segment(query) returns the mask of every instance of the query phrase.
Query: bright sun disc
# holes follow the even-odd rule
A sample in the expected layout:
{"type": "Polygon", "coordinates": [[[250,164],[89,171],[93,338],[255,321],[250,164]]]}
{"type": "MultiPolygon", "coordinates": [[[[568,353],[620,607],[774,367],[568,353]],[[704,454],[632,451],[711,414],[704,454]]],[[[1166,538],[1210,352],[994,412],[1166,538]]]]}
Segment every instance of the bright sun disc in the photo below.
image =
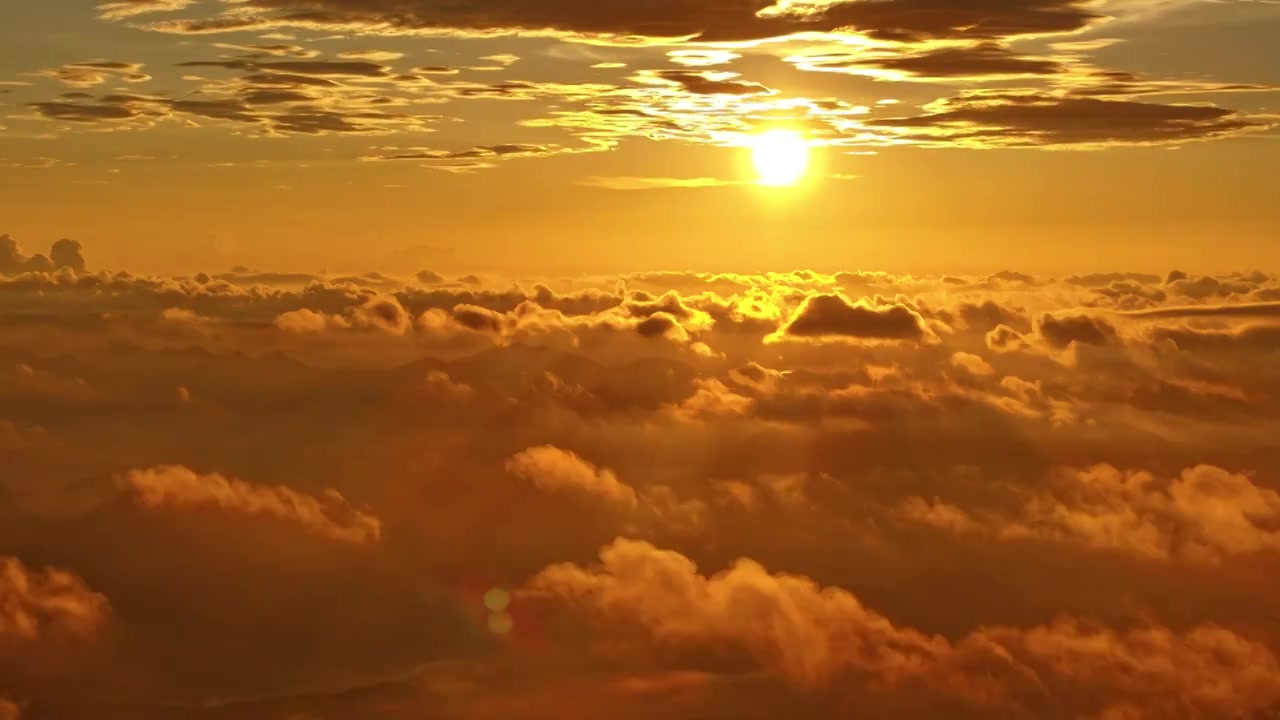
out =
{"type": "Polygon", "coordinates": [[[753,162],[761,184],[773,186],[794,185],[804,176],[809,163],[809,144],[802,136],[795,132],[787,130],[772,130],[754,137],[750,141],[753,162]]]}

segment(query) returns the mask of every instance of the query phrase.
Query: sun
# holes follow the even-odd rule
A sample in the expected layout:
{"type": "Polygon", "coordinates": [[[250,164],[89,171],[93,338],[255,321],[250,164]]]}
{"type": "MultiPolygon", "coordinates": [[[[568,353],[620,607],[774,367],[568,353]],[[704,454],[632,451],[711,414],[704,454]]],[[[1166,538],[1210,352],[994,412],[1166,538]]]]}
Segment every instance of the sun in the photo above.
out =
{"type": "Polygon", "coordinates": [[[752,155],[752,160],[761,184],[771,186],[787,186],[797,184],[803,177],[809,165],[809,144],[798,132],[782,129],[777,129],[764,132],[751,138],[748,142],[752,155]]]}

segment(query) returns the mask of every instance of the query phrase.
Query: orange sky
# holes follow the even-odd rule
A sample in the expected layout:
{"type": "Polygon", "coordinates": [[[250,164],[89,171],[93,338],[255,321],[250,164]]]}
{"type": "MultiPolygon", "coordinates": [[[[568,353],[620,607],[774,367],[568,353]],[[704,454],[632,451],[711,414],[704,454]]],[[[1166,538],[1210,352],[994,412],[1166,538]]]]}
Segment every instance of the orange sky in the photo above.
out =
{"type": "Polygon", "coordinates": [[[1261,0],[0,0],[0,720],[1259,720],[1280,718],[1280,496],[1280,2],[1261,0]]]}
{"type": "Polygon", "coordinates": [[[1001,9],[907,14],[908,3],[782,3],[749,3],[720,15],[691,3],[659,8],[563,3],[535,10],[513,2],[469,2],[449,12],[422,1],[394,28],[384,23],[393,3],[322,0],[310,21],[290,20],[290,1],[255,0],[236,10],[215,3],[15,4],[4,9],[0,48],[0,208],[7,232],[40,246],[63,235],[92,242],[102,263],[155,271],[192,271],[237,265],[395,271],[405,262],[472,270],[762,269],[779,265],[828,269],[889,267],[917,271],[1024,269],[1069,273],[1093,264],[1148,271],[1201,259],[1219,270],[1270,265],[1280,209],[1267,178],[1278,159],[1274,132],[1280,11],[1268,3],[1126,2],[1092,5],[1065,0],[1001,9]],[[779,123],[803,131],[814,145],[812,172],[795,188],[756,187],[744,146],[752,134],[779,123]],[[670,28],[646,37],[641,28],[670,28]]]}

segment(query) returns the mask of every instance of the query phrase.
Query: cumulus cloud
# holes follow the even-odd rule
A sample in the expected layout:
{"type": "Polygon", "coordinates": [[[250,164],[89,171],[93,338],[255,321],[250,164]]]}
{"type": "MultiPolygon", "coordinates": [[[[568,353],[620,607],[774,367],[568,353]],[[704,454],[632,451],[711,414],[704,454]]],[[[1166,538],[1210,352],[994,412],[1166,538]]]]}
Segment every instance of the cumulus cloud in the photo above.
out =
{"type": "Polygon", "coordinates": [[[1118,340],[1118,334],[1115,328],[1104,318],[1083,315],[1069,316],[1057,316],[1046,314],[1040,318],[1038,325],[1039,333],[1051,347],[1065,348],[1074,343],[1099,346],[1111,344],[1118,340]]]}
{"type": "Polygon", "coordinates": [[[73,240],[63,239],[54,243],[48,256],[42,255],[27,256],[22,253],[18,242],[4,233],[0,238],[0,275],[14,275],[27,272],[49,272],[64,268],[80,272],[85,271],[86,263],[80,243],[73,240]]]}
{"type": "Polygon", "coordinates": [[[380,539],[382,524],[377,517],[355,509],[337,491],[327,490],[319,497],[303,494],[285,487],[259,486],[215,473],[201,474],[181,466],[163,466],[145,470],[133,470],[123,476],[123,482],[140,505],[146,508],[160,510],[168,508],[182,510],[217,508],[230,513],[274,518],[296,524],[311,532],[334,540],[356,543],[374,542],[380,539]]]}
{"type": "Polygon", "coordinates": [[[852,301],[839,294],[817,294],[806,299],[793,316],[779,331],[778,338],[838,338],[920,342],[932,336],[922,317],[915,311],[901,304],[877,305],[866,300],[852,301]]]}
{"type": "Polygon", "coordinates": [[[110,597],[114,618],[94,643],[0,654],[0,691],[32,717],[131,716],[157,720],[187,709],[216,719],[319,717],[561,717],[566,695],[589,711],[630,720],[659,715],[824,718],[859,712],[888,717],[1240,717],[1274,704],[1276,530],[1280,378],[1267,293],[1280,286],[1270,273],[1091,273],[1056,279],[1014,271],[968,276],[798,270],[751,273],[673,271],[529,278],[414,270],[429,263],[415,259],[396,274],[232,271],[169,277],[62,267],[0,277],[0,545],[32,567],[63,567],[110,597]]]}
{"type": "Polygon", "coordinates": [[[910,520],[954,532],[988,532],[1010,538],[1035,537],[1074,543],[1161,560],[1219,561],[1227,556],[1280,551],[1280,536],[1275,527],[1280,518],[1280,495],[1244,475],[1205,465],[1186,469],[1177,477],[1165,480],[1145,471],[1122,471],[1108,464],[1083,470],[1059,472],[1045,492],[1031,496],[1017,514],[1006,517],[997,515],[975,516],[947,502],[911,498],[903,504],[903,511],[910,520]]]}
{"type": "Polygon", "coordinates": [[[321,332],[327,330],[372,330],[394,335],[402,335],[409,331],[412,318],[395,297],[370,296],[363,304],[348,309],[343,314],[327,314],[306,308],[285,312],[275,318],[275,326],[289,332],[306,333],[321,332]]]}
{"type": "Polygon", "coordinates": [[[955,641],[895,624],[844,589],[823,587],[804,576],[770,573],[758,563],[742,558],[724,571],[704,576],[685,555],[621,538],[601,550],[599,566],[587,567],[566,563],[547,567],[529,582],[529,592],[551,596],[587,610],[608,631],[622,633],[628,624],[645,629],[658,644],[712,647],[727,644],[805,688],[841,684],[851,678],[903,689],[915,686],[994,711],[1029,716],[1066,705],[1076,711],[1100,713],[1128,703],[1139,703],[1162,715],[1188,708],[1198,713],[1245,713],[1267,708],[1280,697],[1280,663],[1267,648],[1217,626],[1203,625],[1182,633],[1158,625],[1117,632],[1068,617],[1028,629],[1006,626],[983,627],[955,641]]]}
{"type": "Polygon", "coordinates": [[[29,569],[20,559],[13,557],[0,557],[0,646],[35,642],[43,638],[65,638],[90,639],[98,633],[110,616],[110,605],[105,596],[90,589],[81,578],[65,570],[53,568],[38,570],[29,569]]]}
{"type": "Polygon", "coordinates": [[[525,450],[511,457],[506,464],[507,471],[532,483],[540,489],[554,492],[571,491],[598,497],[607,502],[625,507],[637,505],[637,495],[634,489],[619,480],[611,470],[599,468],[571,452],[552,446],[540,446],[525,450]]]}
{"type": "Polygon", "coordinates": [[[987,376],[994,374],[994,370],[988,362],[978,355],[962,352],[958,352],[952,356],[951,361],[952,365],[958,368],[974,375],[987,376]]]}

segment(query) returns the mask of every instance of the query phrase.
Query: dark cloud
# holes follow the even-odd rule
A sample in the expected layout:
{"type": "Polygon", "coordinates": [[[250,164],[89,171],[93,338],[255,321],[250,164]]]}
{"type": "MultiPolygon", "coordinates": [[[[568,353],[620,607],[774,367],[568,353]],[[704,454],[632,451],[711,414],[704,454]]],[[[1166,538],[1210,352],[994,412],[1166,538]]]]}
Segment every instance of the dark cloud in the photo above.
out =
{"type": "Polygon", "coordinates": [[[14,275],[26,272],[48,272],[64,268],[83,273],[86,266],[80,242],[64,238],[54,243],[48,256],[38,254],[30,257],[23,254],[18,243],[6,233],[0,236],[0,275],[14,275]]]}
{"type": "Polygon", "coordinates": [[[31,104],[43,117],[53,120],[87,123],[106,121],[132,120],[142,115],[138,110],[127,105],[117,104],[95,104],[56,102],[37,102],[31,104]]]}
{"type": "Polygon", "coordinates": [[[1235,111],[1210,105],[1183,105],[1148,103],[1114,99],[1062,97],[1044,93],[995,91],[969,93],[929,104],[924,115],[867,120],[867,127],[885,130],[900,138],[925,144],[943,144],[977,147],[1029,147],[1063,145],[1163,144],[1209,139],[1247,132],[1265,130],[1275,124],[1269,118],[1254,118],[1235,111]]]}
{"type": "Polygon", "coordinates": [[[210,61],[196,64],[226,67],[250,71],[236,82],[210,85],[198,99],[118,94],[103,95],[91,102],[37,102],[31,104],[42,116],[50,120],[80,123],[130,123],[137,120],[146,125],[162,119],[211,120],[260,126],[265,134],[303,134],[356,133],[379,134],[402,130],[426,130],[430,124],[442,119],[439,115],[388,111],[387,105],[407,104],[334,80],[345,77],[376,77],[380,75],[361,75],[372,65],[367,63],[333,63],[287,62],[254,64],[243,61],[210,61]],[[291,72],[260,71],[262,65],[289,68],[291,72]]]}
{"type": "Polygon", "coordinates": [[[806,299],[789,322],[779,332],[784,336],[799,338],[820,338],[827,337],[881,340],[905,340],[920,341],[926,338],[928,332],[920,315],[914,311],[902,305],[875,306],[865,301],[853,302],[841,295],[821,294],[806,299]]]}
{"type": "Polygon", "coordinates": [[[553,153],[555,149],[539,145],[521,144],[498,144],[500,145],[480,146],[465,150],[449,151],[424,149],[420,150],[364,157],[368,160],[465,160],[536,156],[553,153]]]}
{"type": "Polygon", "coordinates": [[[800,67],[807,70],[835,72],[859,72],[874,74],[878,71],[888,71],[920,79],[994,78],[1028,76],[1046,76],[1066,72],[1068,68],[1062,61],[1049,58],[1039,58],[1016,53],[997,43],[983,42],[965,47],[945,47],[916,54],[890,53],[880,56],[873,54],[838,54],[796,57],[791,59],[800,67]]]}
{"type": "Polygon", "coordinates": [[[103,85],[112,80],[116,80],[129,83],[140,83],[150,81],[152,77],[143,71],[143,65],[138,63],[104,60],[92,60],[66,64],[60,67],[41,71],[41,75],[55,79],[70,87],[85,88],[103,85]]]}
{"type": "Polygon", "coordinates": [[[1038,321],[1038,332],[1050,346],[1057,348],[1065,348],[1075,343],[1100,346],[1118,342],[1119,335],[1115,327],[1106,320],[1100,317],[1084,315],[1066,315],[1060,316],[1045,314],[1038,321]]]}
{"type": "Polygon", "coordinates": [[[217,43],[213,46],[218,48],[243,51],[246,59],[257,59],[275,57],[310,58],[318,56],[320,52],[314,49],[290,44],[254,44],[242,45],[222,43],[217,43]]]}
{"type": "Polygon", "coordinates": [[[1006,307],[992,300],[987,300],[980,303],[960,303],[956,314],[964,322],[966,326],[975,330],[987,331],[992,330],[1001,325],[1013,327],[1025,332],[1031,327],[1025,312],[1019,309],[1006,307]]]}
{"type": "Polygon", "coordinates": [[[189,61],[178,64],[182,67],[213,67],[290,75],[380,78],[390,76],[389,68],[373,62],[355,61],[317,61],[313,60],[285,61],[267,61],[226,60],[228,61],[189,61]]]}
{"type": "Polygon", "coordinates": [[[1034,3],[1013,5],[989,0],[958,6],[933,0],[893,0],[875,3],[841,2],[820,5],[808,3],[776,4],[771,0],[750,0],[744,3],[715,2],[693,5],[602,6],[575,2],[530,6],[505,0],[469,0],[446,8],[417,0],[406,3],[323,0],[308,3],[297,0],[252,0],[245,10],[201,20],[160,21],[149,27],[177,32],[202,33],[285,27],[368,30],[390,33],[457,34],[481,36],[535,34],[582,37],[622,44],[690,38],[706,41],[750,41],[801,33],[845,31],[862,33],[878,39],[896,41],[936,38],[980,40],[1078,31],[1104,18],[1087,4],[1073,0],[1038,0],[1034,3]]]}

